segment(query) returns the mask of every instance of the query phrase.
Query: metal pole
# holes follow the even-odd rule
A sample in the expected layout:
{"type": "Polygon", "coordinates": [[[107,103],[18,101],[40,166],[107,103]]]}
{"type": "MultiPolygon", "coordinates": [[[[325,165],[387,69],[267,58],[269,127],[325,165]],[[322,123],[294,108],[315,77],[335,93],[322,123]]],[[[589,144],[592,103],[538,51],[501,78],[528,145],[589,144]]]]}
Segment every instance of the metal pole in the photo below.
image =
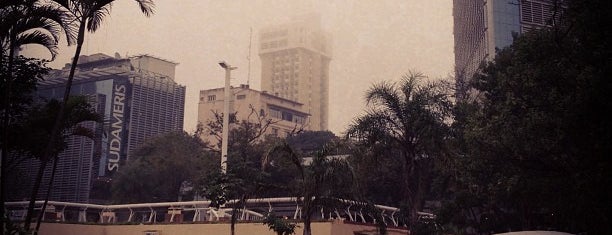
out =
{"type": "Polygon", "coordinates": [[[230,108],[229,110],[230,100],[230,75],[232,70],[236,69],[238,67],[233,67],[224,62],[220,62],[219,65],[225,69],[225,77],[224,100],[223,124],[222,134],[221,165],[222,172],[224,175],[227,171],[227,158],[229,135],[229,116],[230,108]]]}

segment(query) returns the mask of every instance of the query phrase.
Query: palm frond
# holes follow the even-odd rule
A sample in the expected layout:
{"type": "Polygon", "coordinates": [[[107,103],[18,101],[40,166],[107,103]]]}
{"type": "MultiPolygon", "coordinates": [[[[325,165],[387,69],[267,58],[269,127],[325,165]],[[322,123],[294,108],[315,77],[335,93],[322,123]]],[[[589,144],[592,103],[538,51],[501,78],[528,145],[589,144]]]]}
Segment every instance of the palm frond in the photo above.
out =
{"type": "Polygon", "coordinates": [[[32,9],[32,11],[28,14],[39,19],[44,19],[47,24],[51,24],[56,27],[59,28],[58,32],[58,36],[62,31],[66,39],[68,46],[75,44],[78,31],[75,22],[74,16],[68,11],[66,9],[54,4],[55,5],[42,5],[32,9]]]}
{"type": "Polygon", "coordinates": [[[93,130],[89,128],[79,125],[77,125],[69,130],[68,135],[71,136],[79,136],[86,137],[92,139],[94,138],[95,134],[93,130]]]}
{"type": "Polygon", "coordinates": [[[154,0],[135,0],[138,4],[142,13],[146,16],[148,17],[154,14],[155,12],[155,5],[153,1],[154,0]]]}
{"type": "Polygon", "coordinates": [[[95,9],[90,9],[92,10],[87,17],[87,28],[89,32],[94,32],[99,28],[103,21],[110,13],[112,5],[112,1],[108,1],[110,2],[106,5],[100,6],[99,8],[95,9]]]}
{"type": "Polygon", "coordinates": [[[27,33],[23,33],[17,36],[16,41],[17,45],[38,44],[44,46],[51,54],[53,60],[58,53],[57,43],[53,37],[48,34],[43,33],[37,30],[27,33]]]}
{"type": "Polygon", "coordinates": [[[423,75],[423,74],[419,72],[409,71],[409,73],[407,74],[402,76],[401,85],[401,90],[403,93],[404,97],[409,100],[413,95],[414,90],[418,89],[419,87],[419,82],[420,82],[427,77],[423,75]]]}
{"type": "Polygon", "coordinates": [[[371,89],[366,92],[366,101],[368,105],[372,106],[376,109],[383,112],[386,110],[390,111],[389,113],[397,119],[401,120],[405,119],[404,115],[406,114],[402,108],[402,97],[398,91],[395,83],[386,82],[382,82],[374,85],[371,89]]]}

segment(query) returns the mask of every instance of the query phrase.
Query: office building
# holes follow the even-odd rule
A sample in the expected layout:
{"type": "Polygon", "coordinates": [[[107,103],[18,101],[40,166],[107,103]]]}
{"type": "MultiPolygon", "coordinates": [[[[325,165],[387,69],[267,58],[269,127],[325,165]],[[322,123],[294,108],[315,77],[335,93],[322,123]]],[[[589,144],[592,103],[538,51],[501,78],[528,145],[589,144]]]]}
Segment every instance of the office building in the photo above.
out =
{"type": "Polygon", "coordinates": [[[459,98],[465,98],[466,92],[466,84],[478,70],[482,62],[493,59],[497,50],[512,44],[514,34],[524,33],[530,30],[553,25],[553,17],[558,20],[560,8],[555,5],[553,0],[453,0],[455,71],[459,98]]]}
{"type": "MultiPolygon", "coordinates": [[[[307,125],[309,117],[307,113],[302,111],[303,104],[287,99],[272,95],[266,92],[262,92],[250,89],[248,85],[242,85],[230,88],[230,114],[236,113],[236,120],[242,122],[246,121],[256,124],[263,124],[270,120],[270,125],[267,127],[263,136],[270,135],[280,137],[284,137],[301,130],[307,129],[307,125]]],[[[198,122],[206,127],[207,123],[216,121],[216,115],[222,115],[224,107],[224,88],[215,88],[217,89],[200,90],[198,113],[198,122]]],[[[214,136],[206,134],[201,138],[212,144],[216,144],[220,141],[214,136]]]]}
{"type": "MultiPolygon", "coordinates": [[[[117,54],[113,57],[103,54],[80,56],[71,91],[71,95],[82,95],[88,97],[92,105],[104,118],[104,123],[85,123],[84,125],[95,131],[95,137],[91,139],[80,137],[70,137],[67,149],[60,155],[50,200],[69,202],[87,202],[108,199],[108,187],[114,173],[122,169],[132,153],[147,139],[164,133],[183,130],[183,123],[185,96],[185,88],[174,81],[174,70],[177,63],[147,55],[142,55],[122,58],[117,54]],[[102,188],[95,188],[94,183],[102,188]]],[[[69,70],[69,63],[64,69],[54,71],[43,81],[39,82],[37,95],[46,98],[61,99],[69,70]]],[[[29,187],[35,176],[38,160],[30,160],[20,165],[20,174],[24,176],[22,185],[27,190],[16,190],[8,199],[21,200],[29,197],[29,187]]],[[[45,172],[44,186],[49,179],[49,172],[45,172]]],[[[41,190],[39,196],[44,195],[45,190],[41,190]]]]}
{"type": "Polygon", "coordinates": [[[329,66],[331,59],[330,36],[321,29],[319,16],[310,15],[297,18],[291,22],[261,29],[259,36],[259,54],[262,62],[261,83],[261,90],[279,97],[304,104],[304,111],[310,114],[309,126],[311,130],[328,130],[329,104],[329,66]]]}

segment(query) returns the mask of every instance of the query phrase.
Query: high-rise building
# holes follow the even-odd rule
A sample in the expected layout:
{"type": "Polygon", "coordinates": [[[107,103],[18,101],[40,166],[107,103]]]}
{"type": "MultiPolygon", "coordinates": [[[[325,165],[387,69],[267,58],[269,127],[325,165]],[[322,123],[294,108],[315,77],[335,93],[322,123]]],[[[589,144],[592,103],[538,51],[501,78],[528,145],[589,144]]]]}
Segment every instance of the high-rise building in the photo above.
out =
{"type": "Polygon", "coordinates": [[[262,62],[261,89],[273,95],[304,104],[304,111],[310,114],[310,119],[308,125],[310,130],[328,130],[329,96],[329,66],[331,58],[330,36],[321,29],[319,16],[310,15],[297,18],[289,23],[269,27],[261,29],[259,36],[259,54],[262,62]]]}
{"type": "MultiPolygon", "coordinates": [[[[174,70],[177,63],[147,55],[140,55],[122,59],[117,53],[114,58],[103,53],[80,57],[70,94],[87,96],[97,112],[103,114],[104,123],[86,123],[85,126],[95,130],[95,137],[91,139],[80,137],[70,137],[67,149],[60,154],[50,200],[69,202],[94,202],[98,199],[108,199],[103,194],[108,193],[107,188],[96,188],[94,184],[107,187],[114,173],[121,169],[134,151],[148,138],[169,132],[183,130],[184,105],[185,101],[185,87],[174,82],[174,70]]],[[[69,63],[64,69],[55,71],[38,85],[37,95],[41,97],[61,99],[69,70],[69,63]]],[[[29,197],[29,188],[38,168],[38,160],[30,160],[22,163],[19,167],[22,183],[23,190],[16,190],[8,197],[14,201],[29,197]]],[[[43,186],[49,181],[49,172],[45,172],[43,186]]],[[[45,192],[41,190],[39,197],[45,192]]]]}
{"type": "MultiPolygon", "coordinates": [[[[266,128],[264,135],[270,135],[280,137],[285,137],[296,132],[304,129],[308,121],[308,114],[302,111],[303,104],[290,100],[272,95],[266,92],[262,92],[250,89],[248,85],[239,85],[241,86],[231,88],[230,109],[230,113],[235,113],[237,121],[247,121],[256,124],[265,124],[270,119],[269,125],[266,128]]],[[[201,90],[198,111],[198,122],[206,126],[208,122],[217,120],[215,115],[222,115],[224,104],[224,88],[215,88],[217,89],[201,90]]],[[[218,140],[213,135],[206,135],[201,138],[212,144],[218,143],[218,140]]]]}
{"type": "Polygon", "coordinates": [[[465,98],[466,92],[466,83],[478,70],[482,62],[490,60],[495,56],[496,50],[510,45],[513,41],[513,35],[523,33],[533,29],[552,26],[554,18],[558,20],[560,9],[553,0],[453,0],[454,33],[455,71],[459,98],[465,98]]]}

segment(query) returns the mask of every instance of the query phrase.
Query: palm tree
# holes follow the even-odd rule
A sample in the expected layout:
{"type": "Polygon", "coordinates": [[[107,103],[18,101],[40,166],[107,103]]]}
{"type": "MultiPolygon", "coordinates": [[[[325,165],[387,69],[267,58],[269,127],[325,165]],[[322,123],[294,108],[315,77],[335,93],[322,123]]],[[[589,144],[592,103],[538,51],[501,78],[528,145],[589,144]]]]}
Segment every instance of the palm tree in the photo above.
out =
{"type": "MultiPolygon", "coordinates": [[[[112,3],[116,0],[53,0],[54,3],[62,7],[67,12],[76,24],[78,29],[76,39],[76,47],[69,74],[66,84],[62,104],[66,102],[70,96],[70,92],[74,75],[86,34],[86,30],[92,33],[98,29],[106,16],[110,15],[112,3]]],[[[153,14],[154,4],[152,0],[135,0],[143,13],[147,17],[153,14]]],[[[59,131],[59,126],[63,118],[63,112],[60,112],[54,127],[54,131],[52,136],[56,136],[59,131]]],[[[53,148],[51,140],[47,148],[49,150],[53,148]]],[[[59,107],[63,110],[64,106],[59,107]]]]}
{"type": "Polygon", "coordinates": [[[347,136],[355,140],[362,145],[371,147],[382,146],[386,149],[393,149],[400,154],[403,171],[403,193],[405,202],[409,208],[409,225],[412,229],[418,220],[417,213],[421,208],[426,187],[426,179],[432,165],[432,159],[444,146],[444,140],[448,132],[452,106],[447,84],[443,82],[432,82],[422,85],[420,81],[426,77],[420,73],[412,72],[402,78],[399,83],[383,82],[375,85],[366,92],[366,99],[369,109],[366,114],[354,120],[347,132],[347,136]]]}
{"type": "Polygon", "coordinates": [[[62,34],[66,37],[68,45],[72,45],[76,38],[76,36],[71,23],[72,21],[65,11],[57,6],[41,4],[36,0],[5,0],[0,3],[0,30],[1,60],[8,56],[8,59],[15,56],[15,53],[22,45],[33,44],[43,45],[51,54],[53,60],[57,54],[57,45],[62,34]]]}
{"type": "Polygon", "coordinates": [[[317,208],[327,202],[332,201],[339,196],[345,196],[353,194],[353,178],[354,174],[352,169],[346,161],[325,158],[328,152],[326,148],[316,153],[311,164],[306,166],[302,162],[302,157],[297,154],[286,142],[273,147],[262,160],[263,170],[268,166],[274,157],[285,157],[289,159],[296,168],[298,173],[297,177],[293,183],[296,185],[294,192],[302,202],[302,207],[304,227],[303,235],[312,235],[311,225],[312,217],[317,210],[317,208]]]}
{"type": "Polygon", "coordinates": [[[65,106],[65,114],[68,118],[64,119],[61,125],[61,134],[60,138],[54,139],[56,148],[52,152],[52,158],[43,158],[43,154],[46,154],[45,150],[39,147],[47,142],[52,130],[52,126],[59,111],[59,107],[62,105],[60,101],[52,100],[31,110],[26,120],[23,120],[17,128],[23,133],[22,138],[16,143],[17,147],[38,158],[41,163],[39,167],[34,185],[35,190],[31,191],[30,204],[24,225],[25,231],[29,230],[33,213],[33,206],[38,192],[37,185],[40,186],[45,168],[50,161],[53,161],[52,174],[47,189],[47,193],[44,206],[46,205],[52,184],[58,160],[57,156],[67,147],[67,141],[70,136],[82,136],[92,138],[94,135],[92,130],[81,125],[82,123],[90,121],[97,122],[103,121],[101,115],[94,111],[86,96],[76,96],[70,98],[65,106]]]}
{"type": "MultiPolygon", "coordinates": [[[[46,163],[55,156],[53,152],[58,148],[57,143],[61,141],[60,135],[64,121],[65,110],[70,96],[70,92],[75,71],[85,37],[86,30],[90,32],[95,32],[100,26],[105,17],[109,15],[111,11],[111,7],[114,0],[52,0],[53,5],[61,7],[75,23],[78,29],[76,39],[76,48],[69,74],[65,87],[63,99],[59,104],[57,115],[49,138],[43,153],[40,156],[42,162],[46,163]]],[[[153,12],[154,4],[152,0],[135,0],[138,4],[141,10],[145,16],[150,16],[153,12]]],[[[28,213],[25,223],[25,229],[29,230],[32,214],[28,213]]],[[[33,211],[35,194],[29,203],[29,211],[33,211]]],[[[37,191],[41,181],[37,178],[33,190],[37,191]]],[[[42,177],[40,170],[38,176],[42,177]]]]}
{"type": "MultiPolygon", "coordinates": [[[[53,59],[57,53],[57,44],[62,33],[65,33],[66,39],[69,45],[74,41],[74,35],[69,23],[70,22],[65,20],[65,14],[61,9],[51,6],[38,4],[36,0],[5,0],[0,3],[0,63],[2,74],[0,74],[1,78],[5,83],[4,88],[2,124],[2,142],[0,158],[0,214],[4,216],[4,201],[6,160],[9,146],[7,146],[11,112],[9,108],[11,102],[12,84],[16,78],[14,76],[14,61],[16,56],[16,52],[21,46],[29,44],[35,44],[42,45],[50,52],[53,59]]],[[[0,235],[4,233],[4,217],[0,216],[0,235]]]]}

